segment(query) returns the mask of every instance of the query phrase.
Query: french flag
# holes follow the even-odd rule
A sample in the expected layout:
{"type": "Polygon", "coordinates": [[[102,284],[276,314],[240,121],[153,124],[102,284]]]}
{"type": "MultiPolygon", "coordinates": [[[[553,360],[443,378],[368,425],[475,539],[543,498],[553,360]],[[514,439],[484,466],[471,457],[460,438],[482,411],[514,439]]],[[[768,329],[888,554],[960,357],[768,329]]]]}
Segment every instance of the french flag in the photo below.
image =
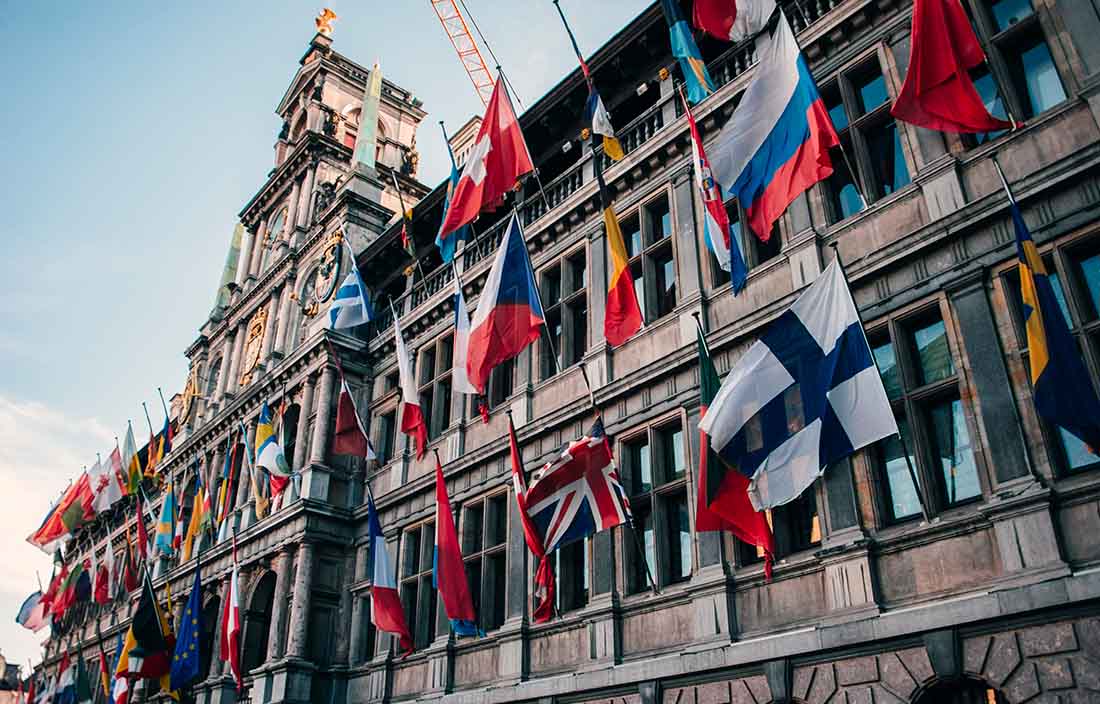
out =
{"type": "Polygon", "coordinates": [[[714,179],[728,189],[728,196],[736,196],[746,212],[748,224],[763,242],[769,239],[773,224],[796,197],[834,172],[828,150],[839,143],[836,133],[788,22],[783,14],[779,13],[777,26],[771,33],[765,32],[756,39],[757,72],[733,116],[720,132],[710,158],[714,179]]]}
{"type": "Polygon", "coordinates": [[[407,350],[400,327],[398,318],[395,313],[394,322],[396,351],[399,373],[399,380],[402,396],[401,431],[415,438],[417,447],[416,456],[418,460],[422,459],[426,452],[428,439],[425,419],[419,403],[418,391],[412,369],[412,361],[407,350]]]}
{"type": "Polygon", "coordinates": [[[500,245],[471,323],[466,363],[469,381],[481,394],[485,392],[492,368],[512,358],[538,338],[545,319],[531,263],[518,217],[513,214],[500,245]]]}
{"type": "Polygon", "coordinates": [[[377,629],[399,636],[401,650],[408,654],[413,648],[413,642],[398,593],[394,571],[391,566],[384,536],[372,495],[368,490],[369,565],[373,565],[371,587],[371,621],[377,629]]]}

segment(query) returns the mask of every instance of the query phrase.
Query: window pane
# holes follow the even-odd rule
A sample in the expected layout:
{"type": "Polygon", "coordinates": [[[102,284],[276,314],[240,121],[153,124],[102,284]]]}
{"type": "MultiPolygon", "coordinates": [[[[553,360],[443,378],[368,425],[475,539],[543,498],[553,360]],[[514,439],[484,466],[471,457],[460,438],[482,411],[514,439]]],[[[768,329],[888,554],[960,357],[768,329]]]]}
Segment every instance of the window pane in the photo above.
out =
{"type": "Polygon", "coordinates": [[[627,472],[630,480],[629,489],[631,495],[637,495],[652,490],[652,475],[650,451],[648,442],[644,437],[637,440],[632,441],[626,445],[627,472]]]}
{"type": "Polygon", "coordinates": [[[659,431],[662,455],[663,482],[667,483],[683,477],[685,466],[683,440],[683,429],[678,425],[671,428],[665,428],[659,431]]]}
{"type": "MultiPolygon", "coordinates": [[[[896,520],[919,514],[921,510],[919,499],[906,461],[901,442],[896,435],[882,441],[879,446],[881,467],[885,478],[887,497],[887,509],[891,519],[896,520]]],[[[905,418],[897,418],[897,424],[910,451],[909,460],[916,471],[916,458],[912,453],[913,444],[908,423],[905,418]]]]}
{"type": "Polygon", "coordinates": [[[546,324],[543,329],[543,342],[540,356],[542,364],[541,379],[551,378],[556,372],[557,368],[556,354],[560,354],[562,335],[561,309],[546,313],[546,324]]]}
{"type": "Polygon", "coordinates": [[[657,277],[656,286],[656,291],[658,308],[657,317],[665,315],[672,311],[676,303],[676,283],[675,266],[671,246],[654,256],[654,269],[657,277]]]}
{"type": "Polygon", "coordinates": [[[440,362],[437,371],[437,375],[449,370],[453,367],[453,359],[454,339],[454,335],[449,335],[442,339],[440,346],[440,362]]]}
{"type": "Polygon", "coordinates": [[[639,218],[635,216],[621,222],[621,227],[628,256],[632,258],[641,252],[642,244],[640,222],[639,218]]]}
{"type": "Polygon", "coordinates": [[[892,342],[887,341],[883,344],[873,347],[873,355],[881,373],[881,378],[888,397],[892,399],[900,397],[903,392],[899,368],[897,362],[895,350],[892,342]]]}
{"type": "Polygon", "coordinates": [[[1054,269],[1050,262],[1046,262],[1048,272],[1048,279],[1053,290],[1054,295],[1067,327],[1072,329],[1073,325],[1065,295],[1059,275],[1054,269]]]}
{"type": "Polygon", "coordinates": [[[653,527],[652,508],[648,501],[632,503],[633,517],[633,529],[644,551],[645,561],[638,556],[637,545],[625,547],[631,557],[630,562],[631,566],[629,585],[631,594],[649,589],[646,561],[651,569],[656,565],[656,552],[655,533],[653,527]]]}
{"type": "Polygon", "coordinates": [[[1095,320],[1100,314],[1100,255],[1094,255],[1083,259],[1077,263],[1078,272],[1086,286],[1088,294],[1088,301],[1090,308],[1090,319],[1095,320]]]}
{"type": "Polygon", "coordinates": [[[555,596],[559,610],[568,611],[583,607],[588,602],[588,567],[587,552],[588,540],[584,539],[560,547],[556,552],[556,572],[558,576],[558,588],[555,596]]]}
{"type": "Polygon", "coordinates": [[[941,319],[933,323],[915,330],[913,334],[913,341],[919,364],[919,383],[923,385],[947,378],[954,374],[954,368],[946,336],[945,325],[941,319]]]}
{"type": "Polygon", "coordinates": [[[543,273],[542,290],[542,302],[544,306],[549,307],[554,305],[560,302],[562,296],[561,277],[561,270],[556,266],[543,273]]]}
{"type": "Polygon", "coordinates": [[[966,425],[961,400],[955,400],[932,407],[930,415],[932,422],[936,457],[942,471],[945,499],[948,504],[954,504],[980,495],[980,486],[968,431],[966,425]]]}
{"type": "Polygon", "coordinates": [[[570,293],[587,289],[587,278],[586,259],[583,251],[571,258],[568,263],[570,275],[569,278],[569,291],[570,293]]]}
{"type": "Polygon", "coordinates": [[[841,150],[835,148],[830,151],[830,156],[834,170],[828,181],[832,210],[833,222],[838,222],[859,212],[862,208],[862,201],[855,185],[854,180],[841,150]]]}
{"type": "Polygon", "coordinates": [[[1030,0],[995,0],[990,4],[995,23],[998,32],[1003,31],[1020,20],[1032,14],[1033,10],[1030,0]]]}
{"type": "Polygon", "coordinates": [[[433,567],[434,561],[434,540],[435,532],[434,521],[422,525],[420,529],[421,535],[419,540],[420,550],[420,572],[430,571],[433,567]]]}
{"type": "Polygon", "coordinates": [[[506,500],[508,495],[500,495],[489,499],[488,504],[487,532],[485,538],[485,548],[503,544],[506,539],[507,507],[506,500]]]}
{"type": "Polygon", "coordinates": [[[429,431],[429,439],[433,439],[436,434],[432,431],[436,428],[432,421],[432,415],[433,395],[431,386],[419,395],[419,403],[424,419],[429,431]]]}
{"type": "Polygon", "coordinates": [[[449,427],[451,418],[451,398],[452,384],[449,376],[447,379],[438,383],[439,399],[437,406],[438,410],[436,422],[437,426],[437,434],[449,427]]]}
{"type": "Polygon", "coordinates": [[[867,113],[888,101],[888,95],[886,90],[884,78],[875,64],[873,73],[869,73],[863,78],[855,80],[863,114],[867,113]]]}
{"type": "Polygon", "coordinates": [[[809,487],[796,500],[773,509],[774,522],[772,527],[776,530],[777,549],[782,557],[804,550],[820,543],[821,537],[815,489],[809,487]]]}
{"type": "Polygon", "coordinates": [[[671,236],[672,231],[670,210],[668,200],[663,198],[658,201],[646,207],[649,219],[649,243],[653,243],[671,236]]]}
{"type": "Polygon", "coordinates": [[[1070,433],[1062,428],[1057,428],[1062,447],[1065,453],[1067,465],[1070,471],[1076,471],[1091,466],[1100,461],[1100,458],[1090,452],[1086,444],[1070,433]]]}
{"type": "Polygon", "coordinates": [[[481,550],[483,541],[482,530],[484,515],[483,504],[479,502],[465,508],[463,520],[462,549],[463,554],[470,554],[481,550]]]}
{"type": "Polygon", "coordinates": [[[670,582],[680,581],[690,578],[692,569],[691,546],[691,538],[688,520],[688,513],[686,495],[682,493],[663,499],[666,521],[665,528],[669,560],[667,568],[667,575],[670,582]]]}
{"type": "MultiPolygon", "coordinates": [[[[992,116],[1002,119],[1008,120],[1004,102],[999,93],[997,84],[987,66],[983,65],[974,75],[974,84],[981,99],[987,110],[992,116]]],[[[1005,133],[1004,129],[996,132],[984,133],[974,135],[976,142],[981,144],[1005,133]]]]}
{"type": "Polygon", "coordinates": [[[435,349],[434,344],[421,351],[421,375],[420,384],[427,384],[434,378],[436,366],[435,367],[436,359],[435,349]]]}
{"type": "Polygon", "coordinates": [[[1019,53],[1012,62],[1012,69],[1015,84],[1020,91],[1026,93],[1026,109],[1030,112],[1024,117],[1031,117],[1062,102],[1066,95],[1051,56],[1040,29],[1037,26],[1027,45],[1019,49],[1019,53]]]}
{"type": "Polygon", "coordinates": [[[836,131],[839,132],[847,128],[849,123],[840,94],[835,86],[831,88],[823,91],[823,99],[831,120],[836,131]]]}
{"type": "Polygon", "coordinates": [[[474,613],[484,618],[486,615],[483,608],[482,600],[481,559],[478,557],[465,562],[465,571],[474,613]]]}
{"type": "Polygon", "coordinates": [[[636,298],[640,309],[642,320],[647,320],[645,290],[643,268],[639,262],[631,266],[631,275],[633,279],[636,298]]]}
{"type": "Polygon", "coordinates": [[[487,597],[490,606],[485,609],[483,618],[488,619],[485,624],[486,630],[495,629],[504,623],[505,616],[506,580],[507,573],[506,566],[506,557],[504,552],[499,551],[487,558],[487,583],[492,589],[491,597],[487,597]]]}
{"type": "Polygon", "coordinates": [[[405,537],[405,550],[402,559],[402,571],[405,576],[416,574],[419,570],[420,540],[420,531],[417,529],[406,532],[405,537]]]}
{"type": "Polygon", "coordinates": [[[866,136],[871,159],[877,182],[877,195],[882,197],[892,193],[908,184],[910,180],[900,141],[900,133],[895,122],[891,121],[867,130],[866,136]]]}
{"type": "Polygon", "coordinates": [[[587,306],[586,299],[582,298],[573,309],[572,314],[572,332],[571,336],[572,348],[569,363],[574,364],[580,361],[583,357],[587,349],[587,306]]]}

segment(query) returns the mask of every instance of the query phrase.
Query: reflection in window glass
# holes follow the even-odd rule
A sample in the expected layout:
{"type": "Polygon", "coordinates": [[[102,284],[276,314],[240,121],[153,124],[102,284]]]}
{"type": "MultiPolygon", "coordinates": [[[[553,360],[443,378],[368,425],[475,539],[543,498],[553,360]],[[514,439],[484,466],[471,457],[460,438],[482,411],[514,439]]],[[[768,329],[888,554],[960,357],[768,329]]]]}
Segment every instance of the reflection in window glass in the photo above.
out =
{"type": "Polygon", "coordinates": [[[888,96],[883,75],[877,71],[874,75],[868,77],[857,86],[859,97],[864,113],[870,112],[880,105],[888,101],[888,96]]]}
{"type": "Polygon", "coordinates": [[[855,185],[853,177],[843,154],[840,149],[832,149],[829,154],[833,165],[833,172],[829,179],[829,192],[832,202],[832,210],[837,222],[858,213],[862,208],[862,200],[855,185]]]}
{"type": "MultiPolygon", "coordinates": [[[[656,556],[656,538],[653,523],[652,509],[648,502],[642,502],[633,512],[633,528],[643,546],[645,558],[649,565],[657,565],[656,556]]],[[[632,551],[630,561],[631,566],[629,585],[631,593],[636,593],[649,588],[646,563],[638,558],[636,551],[632,551]]]]}
{"type": "Polygon", "coordinates": [[[868,131],[867,139],[872,161],[880,187],[880,196],[886,196],[907,185],[910,179],[900,142],[900,133],[895,122],[890,121],[868,131]]]}
{"type": "Polygon", "coordinates": [[[893,344],[889,341],[873,348],[873,355],[881,373],[882,381],[888,397],[892,399],[900,396],[902,392],[900,373],[893,344]]]}
{"type": "Polygon", "coordinates": [[[1072,471],[1080,470],[1100,462],[1100,457],[1091,453],[1086,444],[1071,433],[1058,426],[1057,430],[1065,453],[1068,467],[1072,471]]]}
{"type": "Polygon", "coordinates": [[[1026,86],[1032,115],[1036,115],[1064,101],[1066,96],[1048,47],[1040,36],[1036,44],[1022,53],[1020,60],[1026,80],[1026,86]]]}
{"type": "Polygon", "coordinates": [[[947,378],[954,374],[953,362],[948,345],[944,324],[941,319],[927,326],[913,331],[913,339],[919,361],[919,368],[921,379],[921,384],[927,384],[947,378]]]}
{"type": "Polygon", "coordinates": [[[998,33],[1033,13],[1031,0],[996,0],[992,3],[991,8],[998,33]]]}
{"type": "Polygon", "coordinates": [[[1067,327],[1072,328],[1072,321],[1060,277],[1047,262],[1048,278],[1050,283],[1067,327]]]}
{"type": "MultiPolygon", "coordinates": [[[[688,513],[686,495],[680,494],[666,500],[666,510],[669,556],[668,575],[669,581],[673,582],[691,578],[691,538],[688,520],[688,513]]],[[[647,557],[649,551],[647,546],[647,557]]]]}
{"type": "Polygon", "coordinates": [[[652,473],[650,449],[647,441],[643,438],[627,444],[627,457],[631,480],[630,489],[631,493],[636,495],[651,490],[652,486],[652,473]]]}
{"type": "Polygon", "coordinates": [[[1091,318],[1096,319],[1100,314],[1100,255],[1093,255],[1080,261],[1078,265],[1081,276],[1085,283],[1089,295],[1088,299],[1091,306],[1091,318]]]}
{"type": "Polygon", "coordinates": [[[664,475],[661,480],[665,483],[681,478],[684,473],[684,453],[682,428],[679,424],[671,428],[660,431],[660,437],[663,455],[662,459],[664,475]]]}
{"type": "Polygon", "coordinates": [[[675,264],[671,249],[667,249],[665,252],[655,255],[654,265],[657,273],[657,279],[656,286],[658,298],[658,317],[668,314],[673,310],[676,304],[676,289],[675,264]]]}
{"type": "MultiPolygon", "coordinates": [[[[980,97],[988,112],[993,116],[1003,120],[1008,120],[1005,104],[999,93],[998,87],[991,73],[987,67],[983,67],[981,75],[974,77],[974,84],[980,97]]],[[[1005,129],[996,132],[982,133],[974,135],[976,142],[980,144],[987,142],[1005,133],[1005,129]]]]}
{"type": "Polygon", "coordinates": [[[824,95],[824,101],[831,120],[836,131],[840,132],[848,126],[849,122],[839,92],[834,91],[824,95]]]}
{"type": "Polygon", "coordinates": [[[957,503],[980,495],[980,487],[970,439],[964,416],[962,402],[958,399],[933,406],[930,411],[934,437],[935,455],[939,462],[942,473],[944,497],[949,505],[957,503]]]}
{"type": "Polygon", "coordinates": [[[642,243],[640,223],[638,217],[633,217],[622,223],[621,227],[623,234],[628,256],[632,258],[642,251],[642,243]]]}
{"type": "MultiPolygon", "coordinates": [[[[891,436],[882,442],[880,449],[887,479],[888,505],[892,520],[897,520],[919,514],[921,509],[919,500],[902,447],[902,443],[897,436],[891,436]]],[[[896,421],[900,431],[904,437],[906,447],[913,448],[908,423],[903,417],[896,421]]],[[[910,448],[909,460],[915,471],[917,461],[910,448]]]]}

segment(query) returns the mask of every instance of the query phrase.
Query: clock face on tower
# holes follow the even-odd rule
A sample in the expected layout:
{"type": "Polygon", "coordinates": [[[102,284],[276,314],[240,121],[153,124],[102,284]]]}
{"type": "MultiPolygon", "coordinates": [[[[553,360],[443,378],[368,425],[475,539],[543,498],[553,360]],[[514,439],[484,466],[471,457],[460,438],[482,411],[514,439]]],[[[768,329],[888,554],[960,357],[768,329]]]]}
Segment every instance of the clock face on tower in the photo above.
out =
{"type": "Polygon", "coordinates": [[[342,237],[341,233],[336,233],[330,238],[317,262],[305,278],[302,296],[304,314],[308,317],[316,315],[322,305],[328,301],[335,292],[341,269],[341,252],[340,248],[342,237]]]}
{"type": "Polygon", "coordinates": [[[254,372],[259,362],[267,324],[268,313],[266,308],[260,308],[252,317],[248,325],[246,339],[243,351],[242,370],[239,382],[241,386],[247,385],[251,380],[254,372]]]}

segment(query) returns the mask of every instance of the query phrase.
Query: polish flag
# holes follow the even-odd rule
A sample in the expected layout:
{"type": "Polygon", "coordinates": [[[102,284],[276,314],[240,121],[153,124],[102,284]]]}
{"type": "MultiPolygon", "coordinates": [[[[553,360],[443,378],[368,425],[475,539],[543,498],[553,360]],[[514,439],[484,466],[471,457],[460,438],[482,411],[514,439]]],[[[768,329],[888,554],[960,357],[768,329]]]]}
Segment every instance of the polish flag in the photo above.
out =
{"type": "Polygon", "coordinates": [[[483,211],[488,210],[499,204],[505,194],[514,188],[519,178],[533,171],[534,167],[519,124],[502,77],[498,77],[475,143],[468,156],[450,201],[439,235],[440,240],[445,240],[449,234],[470,223],[483,211]]]}
{"type": "Polygon", "coordinates": [[[400,328],[398,317],[394,315],[395,341],[399,372],[399,378],[402,397],[401,431],[415,438],[417,447],[416,456],[418,460],[423,458],[426,452],[428,439],[424,416],[419,404],[419,399],[411,362],[400,328]]]}
{"type": "Polygon", "coordinates": [[[369,564],[373,566],[371,585],[371,621],[377,629],[399,636],[400,648],[407,654],[413,650],[413,642],[398,593],[394,571],[392,567],[372,494],[368,491],[369,564]]]}
{"type": "Polygon", "coordinates": [[[226,606],[224,610],[221,627],[220,660],[224,662],[228,661],[239,693],[242,686],[242,680],[240,668],[240,636],[241,630],[238,563],[236,557],[236,543],[234,535],[233,544],[233,566],[226,606]]]}

